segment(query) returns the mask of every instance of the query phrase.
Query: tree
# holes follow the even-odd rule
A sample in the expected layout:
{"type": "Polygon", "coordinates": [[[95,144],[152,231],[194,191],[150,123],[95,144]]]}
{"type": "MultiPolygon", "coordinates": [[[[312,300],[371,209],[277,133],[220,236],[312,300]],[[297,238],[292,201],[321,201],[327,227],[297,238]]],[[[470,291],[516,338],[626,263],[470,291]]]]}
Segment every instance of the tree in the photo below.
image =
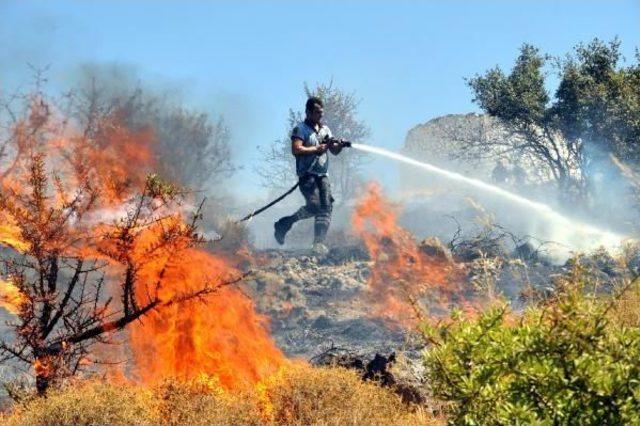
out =
{"type": "Polygon", "coordinates": [[[145,89],[124,70],[116,69],[104,69],[87,67],[83,70],[76,93],[75,116],[82,124],[84,128],[91,129],[94,121],[99,120],[101,116],[116,113],[120,114],[122,122],[132,129],[147,127],[153,128],[156,146],[154,150],[159,173],[171,181],[186,187],[203,190],[220,185],[235,169],[231,161],[231,154],[229,146],[230,132],[222,117],[214,118],[206,113],[186,108],[172,98],[169,94],[145,89]]]}
{"type": "MultiPolygon", "coordinates": [[[[306,97],[317,96],[323,100],[325,116],[323,120],[330,128],[334,136],[354,142],[362,143],[369,135],[370,131],[364,122],[358,119],[357,115],[359,102],[354,94],[349,94],[334,86],[332,81],[327,84],[318,84],[313,90],[305,83],[304,90],[306,97]]],[[[289,136],[282,139],[275,141],[266,149],[262,151],[263,160],[262,165],[256,169],[265,187],[281,190],[290,187],[297,179],[293,164],[294,160],[291,154],[291,142],[289,136]]],[[[331,156],[329,173],[334,195],[338,201],[343,202],[353,198],[356,192],[360,172],[365,160],[365,156],[358,152],[350,150],[344,150],[339,156],[331,156]]],[[[291,129],[300,122],[304,120],[304,113],[297,110],[290,109],[286,128],[291,129]]]]}
{"type": "Polygon", "coordinates": [[[0,283],[0,304],[14,313],[17,318],[9,324],[14,333],[0,340],[0,361],[17,360],[34,367],[38,394],[43,394],[53,381],[87,368],[92,364],[91,350],[97,343],[109,341],[114,334],[149,313],[211,294],[227,283],[203,276],[199,286],[180,293],[166,292],[165,287],[192,266],[184,261],[203,240],[196,231],[197,210],[192,216],[180,205],[182,191],[156,176],[147,174],[152,164],[149,148],[154,141],[148,128],[131,129],[122,123],[119,111],[111,111],[84,123],[89,126],[78,130],[78,123],[56,115],[55,110],[39,93],[32,96],[24,117],[18,116],[8,139],[13,157],[3,163],[0,185],[1,244],[12,249],[0,252],[3,279],[0,283]]]}
{"type": "Polygon", "coordinates": [[[602,162],[611,153],[637,162],[640,154],[636,141],[640,131],[640,69],[638,64],[620,67],[620,44],[618,40],[606,43],[596,39],[587,45],[579,44],[572,54],[555,62],[560,82],[552,100],[545,88],[546,76],[544,67],[554,58],[541,54],[534,46],[524,44],[511,72],[507,75],[497,67],[467,81],[474,94],[474,100],[489,115],[497,118],[507,131],[508,137],[488,138],[467,141],[461,148],[467,156],[501,157],[513,154],[531,158],[544,169],[568,200],[587,199],[595,165],[602,162]]]}

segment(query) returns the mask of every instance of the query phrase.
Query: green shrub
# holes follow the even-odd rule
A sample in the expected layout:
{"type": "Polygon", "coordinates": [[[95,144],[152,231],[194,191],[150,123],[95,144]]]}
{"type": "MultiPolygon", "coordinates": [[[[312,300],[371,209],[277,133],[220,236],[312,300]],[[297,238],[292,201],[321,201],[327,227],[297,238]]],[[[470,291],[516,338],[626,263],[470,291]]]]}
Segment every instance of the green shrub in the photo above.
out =
{"type": "Polygon", "coordinates": [[[490,309],[475,319],[454,315],[450,324],[424,328],[435,345],[425,353],[426,374],[433,396],[450,402],[450,422],[456,424],[571,424],[589,425],[618,424],[640,424],[640,331],[616,320],[611,314],[618,300],[585,294],[582,282],[571,286],[559,286],[563,289],[555,299],[527,310],[520,315],[513,314],[506,307],[490,309]]]}

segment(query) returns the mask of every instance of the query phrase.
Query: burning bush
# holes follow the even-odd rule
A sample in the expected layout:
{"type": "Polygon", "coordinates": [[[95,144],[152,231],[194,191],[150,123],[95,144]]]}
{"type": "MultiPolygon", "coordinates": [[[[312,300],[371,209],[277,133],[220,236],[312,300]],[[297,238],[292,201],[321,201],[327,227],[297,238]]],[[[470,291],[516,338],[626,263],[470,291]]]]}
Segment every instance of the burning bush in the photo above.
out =
{"type": "Polygon", "coordinates": [[[10,325],[13,334],[0,343],[1,361],[13,359],[33,366],[38,393],[44,393],[52,381],[95,367],[103,361],[95,353],[96,343],[112,343],[114,334],[131,324],[131,340],[137,376],[148,381],[164,376],[192,377],[204,373],[218,376],[229,387],[257,381],[285,360],[272,342],[262,318],[254,312],[252,303],[239,290],[226,286],[242,278],[227,259],[212,256],[198,247],[204,240],[196,231],[201,208],[191,206],[188,193],[155,175],[154,130],[144,127],[133,130],[123,124],[121,111],[115,110],[93,118],[82,130],[39,95],[32,98],[24,118],[14,123],[8,136],[0,171],[0,243],[12,249],[1,253],[0,303],[17,317],[10,325]],[[219,292],[225,302],[206,297],[219,292]],[[210,306],[202,307],[202,300],[210,301],[210,306]],[[146,322],[135,321],[145,316],[146,322]]]}
{"type": "Polygon", "coordinates": [[[454,263],[447,258],[423,249],[410,233],[397,224],[397,207],[384,198],[380,186],[372,184],[356,206],[352,220],[353,230],[363,241],[374,263],[368,285],[367,299],[373,308],[373,314],[396,324],[413,325],[432,308],[448,307],[450,303],[464,302],[459,271],[454,263]]]}

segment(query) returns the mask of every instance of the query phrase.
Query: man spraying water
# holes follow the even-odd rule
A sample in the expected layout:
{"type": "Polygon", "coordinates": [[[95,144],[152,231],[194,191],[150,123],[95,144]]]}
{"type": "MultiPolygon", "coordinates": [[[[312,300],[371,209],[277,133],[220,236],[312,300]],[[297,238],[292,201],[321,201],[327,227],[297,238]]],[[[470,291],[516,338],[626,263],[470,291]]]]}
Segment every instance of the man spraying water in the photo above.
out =
{"type": "Polygon", "coordinates": [[[305,120],[294,127],[291,134],[291,141],[292,153],[296,159],[296,172],[299,179],[298,186],[307,203],[293,214],[279,219],[274,225],[274,237],[280,245],[284,244],[286,234],[297,221],[315,217],[313,251],[318,254],[326,254],[328,250],[324,243],[328,229],[330,225],[333,199],[328,176],[329,159],[327,151],[337,156],[341,151],[343,146],[349,146],[344,142],[333,138],[330,129],[321,122],[324,113],[322,100],[317,97],[310,97],[306,103],[305,112],[306,116],[305,120]]]}
{"type": "Polygon", "coordinates": [[[484,192],[498,196],[523,207],[540,218],[552,230],[550,238],[564,246],[569,250],[588,250],[603,246],[609,249],[619,248],[628,237],[621,235],[563,215],[546,204],[528,199],[508,190],[468,176],[463,175],[380,148],[332,138],[330,129],[321,123],[323,112],[323,104],[319,98],[313,97],[308,99],[306,106],[306,119],[294,128],[291,136],[292,152],[296,159],[296,169],[299,180],[292,188],[272,202],[239,220],[248,220],[279,202],[299,187],[306,201],[306,205],[293,214],[282,218],[275,223],[274,235],[279,244],[284,244],[286,234],[297,221],[311,217],[315,218],[313,251],[321,255],[328,251],[324,242],[330,224],[333,200],[328,177],[328,151],[335,155],[339,154],[343,147],[351,147],[358,150],[386,157],[390,159],[414,166],[461,184],[479,189],[484,192]]]}

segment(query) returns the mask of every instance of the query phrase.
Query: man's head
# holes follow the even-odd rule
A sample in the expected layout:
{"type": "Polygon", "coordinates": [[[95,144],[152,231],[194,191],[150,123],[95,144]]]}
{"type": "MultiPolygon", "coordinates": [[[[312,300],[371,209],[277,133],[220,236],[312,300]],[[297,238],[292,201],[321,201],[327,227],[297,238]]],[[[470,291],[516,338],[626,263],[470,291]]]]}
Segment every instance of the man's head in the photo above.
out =
{"type": "Polygon", "coordinates": [[[305,110],[307,119],[314,124],[319,124],[323,116],[323,103],[321,99],[315,96],[309,98],[306,103],[306,107],[305,110]]]}

